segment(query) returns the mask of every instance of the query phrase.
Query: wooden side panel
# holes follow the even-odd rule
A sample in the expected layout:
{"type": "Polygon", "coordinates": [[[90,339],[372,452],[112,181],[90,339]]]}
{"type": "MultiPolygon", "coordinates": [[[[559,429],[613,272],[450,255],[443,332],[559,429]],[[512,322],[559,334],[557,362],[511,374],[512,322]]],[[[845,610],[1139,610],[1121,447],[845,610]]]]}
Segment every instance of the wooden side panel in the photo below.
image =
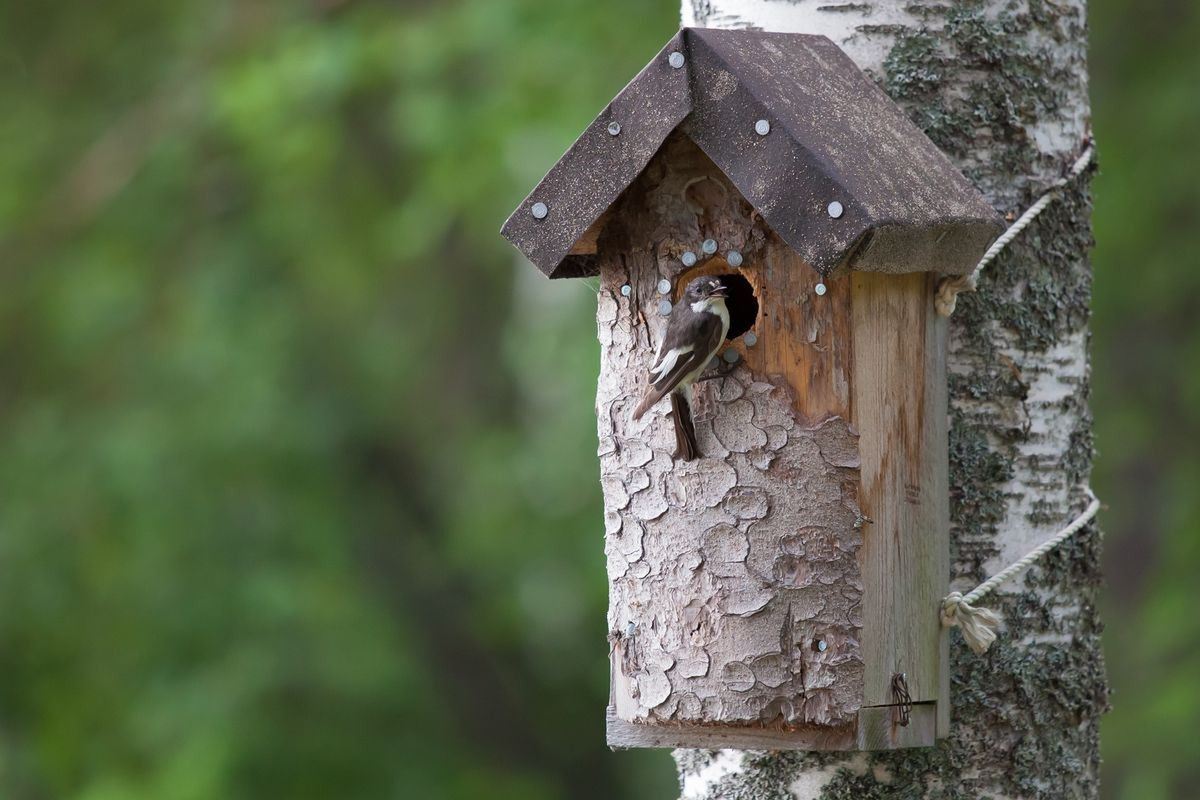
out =
{"type": "Polygon", "coordinates": [[[865,671],[864,706],[892,705],[892,675],[904,672],[913,703],[934,702],[948,706],[943,655],[944,644],[937,608],[949,585],[948,534],[949,527],[947,401],[945,365],[946,325],[933,308],[933,276],[921,273],[899,275],[853,273],[852,301],[854,385],[852,418],[859,432],[862,463],[861,510],[870,521],[865,525],[860,559],[864,586],[862,644],[865,671]]]}

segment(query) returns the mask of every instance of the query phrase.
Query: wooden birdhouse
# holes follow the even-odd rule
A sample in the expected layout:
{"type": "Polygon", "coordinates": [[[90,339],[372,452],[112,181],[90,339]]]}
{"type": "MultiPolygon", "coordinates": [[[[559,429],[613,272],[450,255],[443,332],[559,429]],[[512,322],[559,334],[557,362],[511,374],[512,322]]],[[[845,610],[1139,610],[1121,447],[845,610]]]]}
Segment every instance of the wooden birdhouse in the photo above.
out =
{"type": "Polygon", "coordinates": [[[820,36],[687,28],[674,37],[597,118],[506,222],[502,233],[551,279],[599,275],[598,320],[601,363],[596,407],[610,587],[611,697],[607,733],[612,746],[835,750],[925,746],[946,733],[949,719],[947,649],[937,612],[949,582],[946,327],[933,308],[935,285],[940,276],[968,274],[1004,226],[992,208],[900,109],[829,40],[820,36]],[[648,369],[684,286],[697,275],[718,275],[730,290],[728,339],[693,392],[692,411],[700,458],[678,460],[667,401],[634,422],[631,412],[645,389],[648,369]]]}

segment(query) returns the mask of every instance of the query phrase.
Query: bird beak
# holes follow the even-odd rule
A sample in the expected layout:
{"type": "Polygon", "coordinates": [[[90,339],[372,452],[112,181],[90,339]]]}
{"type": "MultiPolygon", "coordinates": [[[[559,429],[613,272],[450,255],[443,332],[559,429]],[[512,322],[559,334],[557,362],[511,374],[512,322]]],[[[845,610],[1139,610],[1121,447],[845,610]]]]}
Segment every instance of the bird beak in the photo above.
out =
{"type": "Polygon", "coordinates": [[[729,291],[727,287],[721,286],[713,291],[712,296],[716,297],[727,298],[729,295],[729,291]]]}

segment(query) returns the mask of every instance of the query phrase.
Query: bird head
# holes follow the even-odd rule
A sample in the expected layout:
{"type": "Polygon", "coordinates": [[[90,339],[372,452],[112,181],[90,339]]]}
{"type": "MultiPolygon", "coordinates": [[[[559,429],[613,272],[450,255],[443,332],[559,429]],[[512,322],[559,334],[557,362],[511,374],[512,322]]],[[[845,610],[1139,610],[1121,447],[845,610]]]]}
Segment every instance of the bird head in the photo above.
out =
{"type": "Polygon", "coordinates": [[[685,297],[691,302],[701,301],[707,299],[728,297],[728,289],[718,276],[701,276],[692,280],[685,289],[685,297]]]}

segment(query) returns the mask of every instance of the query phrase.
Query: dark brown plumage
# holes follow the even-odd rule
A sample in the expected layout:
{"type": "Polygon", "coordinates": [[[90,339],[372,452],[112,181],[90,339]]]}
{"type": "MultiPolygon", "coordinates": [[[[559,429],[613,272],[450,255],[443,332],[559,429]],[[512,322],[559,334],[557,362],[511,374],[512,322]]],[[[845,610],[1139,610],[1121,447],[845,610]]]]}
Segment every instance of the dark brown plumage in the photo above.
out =
{"type": "Polygon", "coordinates": [[[648,374],[648,386],[633,414],[633,420],[639,419],[665,396],[671,395],[677,443],[676,457],[691,460],[698,455],[687,390],[704,371],[724,340],[729,329],[729,314],[725,304],[727,289],[716,276],[702,276],[692,280],[685,289],[683,296],[673,307],[665,334],[648,374]]]}

